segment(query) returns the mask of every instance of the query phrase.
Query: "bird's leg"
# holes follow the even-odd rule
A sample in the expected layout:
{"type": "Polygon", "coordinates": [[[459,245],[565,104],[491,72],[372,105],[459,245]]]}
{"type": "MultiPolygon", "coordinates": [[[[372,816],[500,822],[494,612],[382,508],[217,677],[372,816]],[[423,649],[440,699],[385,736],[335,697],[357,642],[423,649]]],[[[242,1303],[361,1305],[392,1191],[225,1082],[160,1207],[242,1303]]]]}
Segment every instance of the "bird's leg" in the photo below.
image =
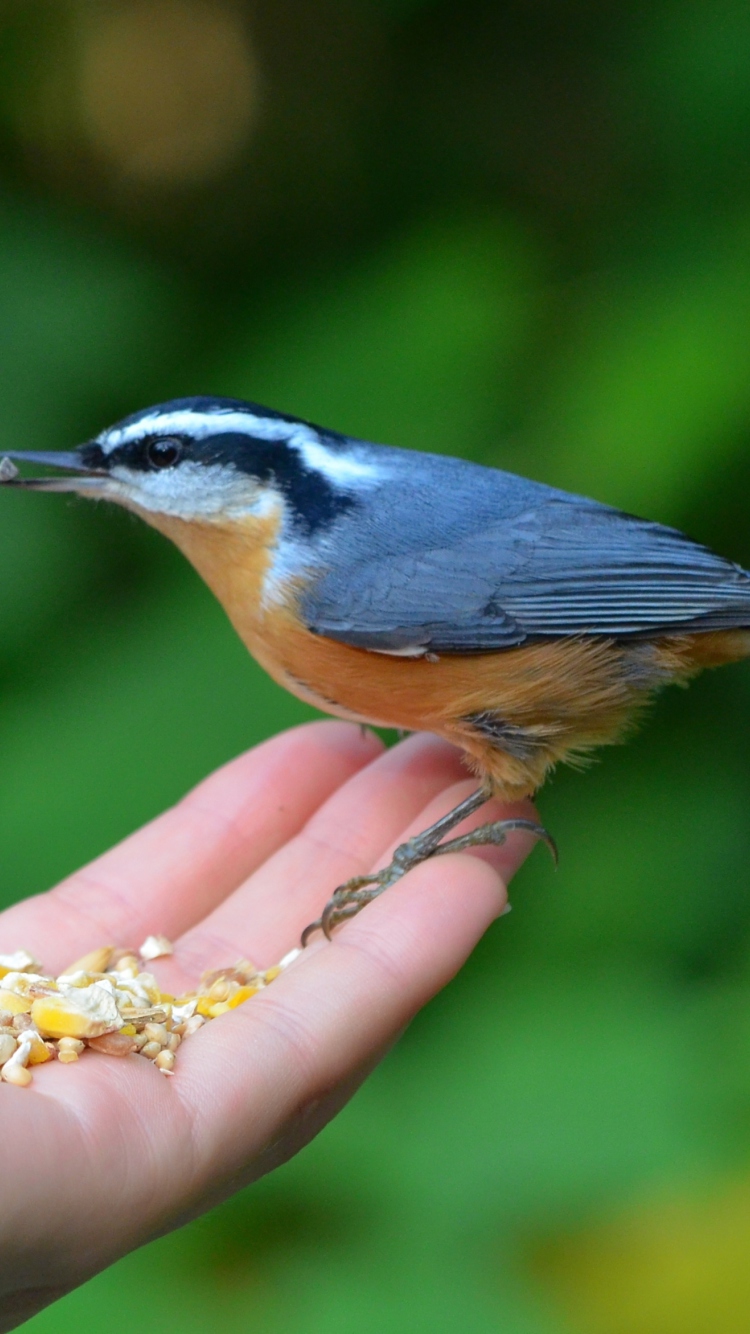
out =
{"type": "Polygon", "coordinates": [[[515,818],[487,823],[468,833],[442,843],[442,838],[491,799],[492,793],[482,787],[421,833],[398,846],[389,865],[374,874],[353,877],[335,890],[320,917],[305,928],[301,938],[302,947],[306,946],[312,934],[320,928],[329,940],[333,929],[341,922],[355,915],[373,899],[377,897],[409,871],[432,856],[461,851],[472,847],[503,844],[511,830],[524,829],[545,842],[557,863],[557,849],[553,839],[542,826],[530,820],[515,818]]]}

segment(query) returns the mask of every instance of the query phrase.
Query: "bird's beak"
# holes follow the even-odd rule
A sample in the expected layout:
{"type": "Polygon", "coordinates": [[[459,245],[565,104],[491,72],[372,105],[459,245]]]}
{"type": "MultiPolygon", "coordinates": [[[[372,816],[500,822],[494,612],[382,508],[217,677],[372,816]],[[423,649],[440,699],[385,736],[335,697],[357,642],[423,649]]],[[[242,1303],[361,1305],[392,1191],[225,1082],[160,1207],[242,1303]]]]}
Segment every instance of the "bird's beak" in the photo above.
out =
{"type": "Polygon", "coordinates": [[[103,489],[103,481],[108,478],[108,473],[85,464],[80,450],[68,452],[56,451],[28,451],[6,450],[0,461],[0,485],[31,490],[84,493],[103,489]],[[18,469],[11,460],[57,468],[65,470],[71,476],[33,477],[20,477],[18,469]]]}

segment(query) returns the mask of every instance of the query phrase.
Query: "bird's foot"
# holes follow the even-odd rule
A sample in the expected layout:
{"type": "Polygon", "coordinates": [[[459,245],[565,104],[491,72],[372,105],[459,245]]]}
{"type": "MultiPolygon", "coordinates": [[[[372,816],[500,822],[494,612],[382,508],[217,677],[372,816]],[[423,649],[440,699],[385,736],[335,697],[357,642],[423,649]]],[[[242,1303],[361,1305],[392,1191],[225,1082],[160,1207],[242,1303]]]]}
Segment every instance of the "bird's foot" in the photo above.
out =
{"type": "Polygon", "coordinates": [[[554,839],[542,826],[533,821],[519,818],[490,822],[468,833],[441,843],[441,838],[489,799],[488,794],[480,790],[423,832],[397,847],[390,864],[374,874],[353,877],[335,890],[320,917],[306,927],[300,940],[303,949],[316,930],[321,930],[329,940],[336,925],[354,916],[365,906],[416,866],[434,856],[481,846],[501,846],[511,831],[524,830],[546,843],[557,865],[558,853],[554,839]]]}

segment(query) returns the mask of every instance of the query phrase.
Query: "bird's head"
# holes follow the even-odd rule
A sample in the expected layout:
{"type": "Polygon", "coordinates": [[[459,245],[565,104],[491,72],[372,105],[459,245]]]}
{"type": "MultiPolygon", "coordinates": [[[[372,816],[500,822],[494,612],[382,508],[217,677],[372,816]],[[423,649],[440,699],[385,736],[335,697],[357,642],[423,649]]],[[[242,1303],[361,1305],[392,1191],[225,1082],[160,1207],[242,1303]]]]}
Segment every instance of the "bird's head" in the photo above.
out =
{"type": "Polygon", "coordinates": [[[339,515],[356,505],[358,492],[376,483],[379,469],[363,445],[295,418],[237,400],[205,397],[174,400],[139,412],[102,431],[98,436],[69,453],[6,451],[8,458],[58,468],[64,476],[21,478],[6,469],[7,484],[32,490],[71,491],[90,498],[110,500],[136,511],[156,527],[168,527],[171,522],[209,525],[246,524],[273,516],[290,533],[311,535],[330,526],[339,515]]]}

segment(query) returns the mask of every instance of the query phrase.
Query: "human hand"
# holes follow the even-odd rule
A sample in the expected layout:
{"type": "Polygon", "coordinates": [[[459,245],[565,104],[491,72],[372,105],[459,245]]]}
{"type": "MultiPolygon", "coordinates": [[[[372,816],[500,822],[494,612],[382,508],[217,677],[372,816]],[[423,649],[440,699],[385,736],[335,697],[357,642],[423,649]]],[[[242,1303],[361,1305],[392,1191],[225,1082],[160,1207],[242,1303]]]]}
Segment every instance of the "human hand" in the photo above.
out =
{"type": "MultiPolygon", "coordinates": [[[[532,836],[516,831],[501,848],[441,857],[420,866],[336,933],[331,943],[317,938],[287,972],[246,1004],[207,1025],[181,1046],[175,1077],[165,1078],[148,1060],[88,1054],[75,1066],[53,1063],[36,1067],[31,1089],[0,1085],[0,1134],[4,1148],[0,1211],[0,1331],[7,1331],[133,1248],[195,1216],[289,1158],[332,1118],[420,1007],[451,978],[506,902],[505,885],[534,844],[532,836]]],[[[165,991],[179,992],[195,986],[201,972],[247,957],[267,968],[298,942],[301,928],[318,913],[336,884],[387,862],[394,845],[425,827],[472,791],[457,751],[434,738],[416,735],[385,753],[378,738],[349,723],[321,722],[298,728],[257,747],[212,775],[172,809],[47,894],[20,903],[0,916],[0,953],[26,947],[54,974],[101,944],[133,945],[155,932],[175,941],[175,955],[151,965],[165,991]]],[[[534,816],[527,803],[482,810],[467,826],[507,815],[534,816]]]]}

